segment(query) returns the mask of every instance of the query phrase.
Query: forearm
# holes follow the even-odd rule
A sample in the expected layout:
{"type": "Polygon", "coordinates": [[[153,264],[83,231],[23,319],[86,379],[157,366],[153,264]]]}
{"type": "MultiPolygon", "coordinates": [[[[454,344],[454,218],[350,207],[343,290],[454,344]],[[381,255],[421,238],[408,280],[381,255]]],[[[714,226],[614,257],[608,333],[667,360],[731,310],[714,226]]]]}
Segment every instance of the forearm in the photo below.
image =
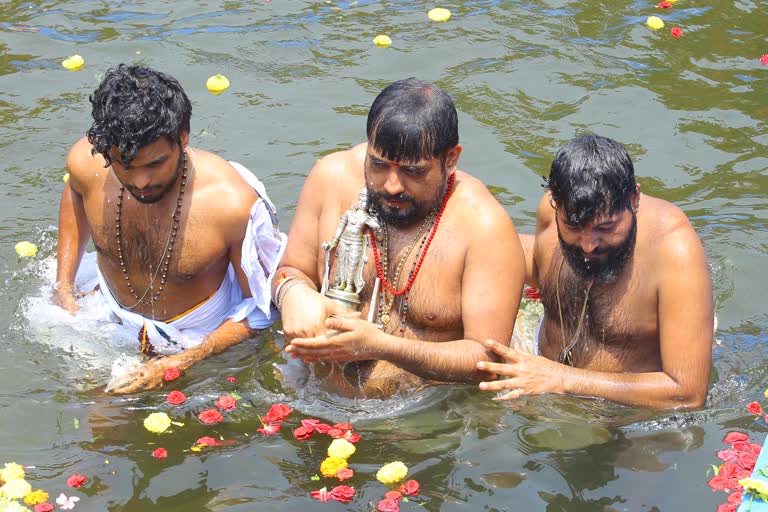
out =
{"type": "Polygon", "coordinates": [[[316,291],[318,290],[318,283],[311,277],[304,272],[294,267],[287,265],[281,265],[276,271],[272,284],[272,298],[276,301],[277,297],[275,297],[276,288],[280,285],[281,281],[287,278],[292,277],[305,281],[310,287],[316,291]]]}
{"type": "Polygon", "coordinates": [[[661,409],[685,409],[702,407],[704,403],[706,392],[702,393],[675,381],[672,377],[663,372],[631,373],[612,373],[598,372],[564,366],[562,378],[563,393],[580,396],[587,396],[601,398],[628,405],[661,409]]]}
{"type": "Polygon", "coordinates": [[[489,352],[477,341],[466,339],[444,342],[436,342],[402,338],[383,333],[379,337],[377,358],[386,360],[399,367],[420,377],[431,380],[447,382],[460,382],[475,383],[487,378],[487,373],[477,370],[478,361],[496,360],[495,354],[489,352]]]}
{"type": "Polygon", "coordinates": [[[533,286],[537,285],[534,281],[533,270],[534,248],[535,244],[535,236],[533,235],[518,233],[519,236],[524,255],[525,267],[525,276],[524,283],[533,286]]]}
{"type": "Polygon", "coordinates": [[[89,238],[89,233],[82,203],[82,198],[67,185],[62,195],[59,216],[59,231],[57,249],[57,267],[56,288],[66,290],[72,287],[81,260],[89,238]]]}
{"type": "Polygon", "coordinates": [[[183,357],[180,369],[185,370],[201,360],[220,353],[231,347],[240,343],[245,340],[254,336],[259,331],[249,327],[246,320],[236,322],[228,320],[223,323],[215,330],[207,335],[203,340],[201,344],[182,353],[183,357]]]}

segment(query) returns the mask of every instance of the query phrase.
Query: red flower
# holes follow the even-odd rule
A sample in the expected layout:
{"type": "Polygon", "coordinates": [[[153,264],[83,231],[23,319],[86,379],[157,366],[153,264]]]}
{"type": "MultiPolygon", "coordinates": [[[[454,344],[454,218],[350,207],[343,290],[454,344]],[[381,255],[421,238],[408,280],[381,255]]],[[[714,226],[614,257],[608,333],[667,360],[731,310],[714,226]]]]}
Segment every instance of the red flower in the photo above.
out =
{"type": "Polygon", "coordinates": [[[214,409],[208,409],[198,414],[198,418],[202,423],[209,424],[218,423],[222,422],[224,418],[222,414],[218,410],[214,409]]]}
{"type": "Polygon", "coordinates": [[[163,379],[166,381],[172,381],[180,377],[181,373],[179,369],[175,367],[170,367],[172,368],[166,368],[163,373],[163,379]]]}
{"type": "Polygon", "coordinates": [[[327,491],[326,487],[323,487],[322,489],[310,492],[310,496],[320,501],[324,502],[331,501],[332,497],[331,493],[327,491]]]}
{"type": "Polygon", "coordinates": [[[762,446],[759,444],[752,443],[754,444],[749,444],[747,447],[748,451],[749,451],[755,455],[759,455],[761,452],[762,446]]]}
{"type": "Polygon", "coordinates": [[[224,411],[232,410],[236,408],[236,399],[229,395],[223,395],[214,403],[218,408],[224,411]]]}
{"type": "Polygon", "coordinates": [[[658,9],[659,8],[664,9],[668,9],[673,7],[672,3],[671,3],[668,1],[663,1],[657,4],[658,9]]]}
{"type": "Polygon", "coordinates": [[[540,292],[539,292],[537,288],[531,287],[526,287],[524,291],[524,297],[525,299],[534,300],[540,300],[541,298],[540,292]]]}
{"type": "Polygon", "coordinates": [[[340,481],[344,481],[344,480],[352,478],[354,474],[353,470],[349,468],[344,468],[337,471],[336,476],[340,481]]]}
{"type": "Polygon", "coordinates": [[[68,478],[66,482],[69,487],[75,488],[79,488],[83,485],[88,482],[88,478],[86,476],[78,474],[74,474],[68,478]]]}
{"type": "Polygon", "coordinates": [[[757,402],[752,402],[747,405],[747,411],[751,414],[755,415],[759,415],[762,414],[762,409],[759,403],[757,402]]]}
{"type": "Polygon", "coordinates": [[[226,379],[228,382],[233,383],[237,382],[237,379],[233,376],[228,376],[226,379]]]}
{"type": "Polygon", "coordinates": [[[402,495],[400,491],[392,490],[385,493],[384,498],[387,499],[394,499],[392,500],[398,501],[402,499],[402,495]]]}
{"type": "Polygon", "coordinates": [[[763,65],[768,65],[768,54],[766,54],[761,56],[760,61],[763,65]]]}
{"type": "Polygon", "coordinates": [[[717,451],[717,457],[722,460],[726,462],[736,461],[739,453],[735,450],[731,449],[726,449],[728,450],[717,451]]]}
{"type": "Polygon", "coordinates": [[[717,512],[736,512],[737,508],[735,504],[729,503],[725,503],[721,505],[717,508],[717,512]]]}
{"type": "Polygon", "coordinates": [[[737,506],[741,504],[742,500],[743,493],[740,491],[739,491],[731,493],[728,497],[728,503],[731,503],[737,505],[737,506]]]}
{"type": "Polygon", "coordinates": [[[335,500],[343,503],[347,503],[351,502],[355,494],[355,488],[345,485],[339,485],[332,489],[330,492],[331,497],[335,500]]]}
{"type": "Polygon", "coordinates": [[[174,390],[169,393],[166,400],[169,404],[174,405],[180,405],[186,401],[186,397],[183,392],[174,390]]]}
{"type": "Polygon", "coordinates": [[[281,427],[280,423],[269,422],[265,424],[263,428],[258,428],[256,431],[265,435],[271,435],[276,434],[280,431],[281,427]]]}
{"type": "Polygon", "coordinates": [[[331,429],[331,428],[328,424],[322,423],[317,423],[319,424],[315,424],[315,429],[318,433],[323,434],[327,434],[331,429]]]}
{"type": "Polygon", "coordinates": [[[297,428],[293,431],[293,434],[296,439],[303,440],[309,439],[311,437],[313,430],[310,430],[306,427],[302,426],[297,428]]]}
{"type": "Polygon", "coordinates": [[[399,505],[397,500],[391,499],[384,499],[379,502],[377,507],[378,511],[383,512],[399,512],[399,505]]]}
{"type": "Polygon", "coordinates": [[[724,443],[732,445],[737,442],[748,442],[749,438],[746,434],[735,431],[727,433],[723,440],[724,443]]]}
{"type": "Polygon", "coordinates": [[[335,424],[332,428],[341,430],[341,431],[345,432],[351,430],[353,430],[353,426],[351,424],[345,423],[337,423],[339,424],[335,424]]]}
{"type": "Polygon", "coordinates": [[[164,459],[167,458],[167,450],[164,448],[156,448],[152,453],[153,457],[160,459],[164,459]]]}
{"type": "Polygon", "coordinates": [[[262,418],[265,423],[268,422],[282,421],[285,417],[292,413],[293,410],[288,406],[284,404],[273,404],[270,408],[267,414],[262,418]]]}
{"type": "Polygon", "coordinates": [[[738,454],[737,464],[742,468],[750,470],[750,471],[754,469],[757,459],[756,455],[748,451],[745,451],[738,454]]]}
{"type": "Polygon", "coordinates": [[[673,27],[671,30],[671,36],[674,38],[679,38],[683,36],[683,30],[678,27],[673,27]]]}
{"type": "Polygon", "coordinates": [[[218,444],[217,440],[211,437],[206,436],[201,438],[200,438],[196,441],[195,445],[210,446],[214,446],[218,444]]]}
{"type": "Polygon", "coordinates": [[[342,430],[335,428],[331,428],[331,429],[327,431],[327,434],[335,439],[336,439],[340,438],[344,436],[344,432],[342,430]]]}
{"type": "Polygon", "coordinates": [[[404,495],[415,496],[419,493],[420,487],[419,483],[415,480],[410,479],[405,482],[405,483],[401,485],[399,489],[404,495]]]}
{"type": "Polygon", "coordinates": [[[51,504],[46,502],[44,503],[36,504],[34,507],[34,512],[51,512],[56,508],[51,504]]]}
{"type": "Polygon", "coordinates": [[[307,428],[310,432],[311,433],[315,431],[316,427],[319,423],[319,420],[315,419],[302,419],[301,422],[302,426],[307,428]]]}
{"type": "Polygon", "coordinates": [[[361,435],[353,432],[352,431],[348,431],[341,437],[351,443],[356,443],[361,439],[361,435]]]}

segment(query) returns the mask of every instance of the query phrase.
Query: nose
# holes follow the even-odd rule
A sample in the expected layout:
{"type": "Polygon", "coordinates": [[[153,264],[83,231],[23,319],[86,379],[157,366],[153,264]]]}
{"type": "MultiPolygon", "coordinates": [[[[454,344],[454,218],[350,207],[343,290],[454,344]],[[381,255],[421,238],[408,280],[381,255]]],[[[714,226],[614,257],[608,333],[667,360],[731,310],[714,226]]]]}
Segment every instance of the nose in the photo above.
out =
{"type": "Polygon", "coordinates": [[[588,255],[592,253],[596,249],[600,246],[600,238],[598,234],[593,230],[589,228],[585,228],[581,235],[580,246],[583,252],[588,255]]]}
{"type": "Polygon", "coordinates": [[[143,189],[151,185],[152,182],[150,172],[143,172],[136,169],[130,171],[133,175],[131,180],[133,186],[139,189],[143,189]]]}
{"type": "Polygon", "coordinates": [[[400,181],[398,173],[396,169],[390,169],[388,173],[386,182],[385,183],[385,192],[390,195],[394,196],[404,192],[404,188],[401,181],[400,181]]]}

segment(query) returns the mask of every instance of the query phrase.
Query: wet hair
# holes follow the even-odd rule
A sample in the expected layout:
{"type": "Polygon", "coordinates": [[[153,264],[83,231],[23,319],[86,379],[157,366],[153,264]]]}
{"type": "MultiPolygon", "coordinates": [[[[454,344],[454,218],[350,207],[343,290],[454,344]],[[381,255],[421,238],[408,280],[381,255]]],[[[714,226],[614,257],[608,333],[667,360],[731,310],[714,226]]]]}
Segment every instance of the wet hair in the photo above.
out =
{"type": "Polygon", "coordinates": [[[549,177],[546,181],[545,188],[549,189],[557,209],[562,210],[567,222],[578,225],[582,225],[593,220],[599,215],[611,215],[631,206],[631,196],[637,191],[632,160],[623,145],[609,138],[591,134],[586,134],[573,139],[563,146],[557,153],[552,164],[549,177]]]}
{"type": "Polygon", "coordinates": [[[367,136],[374,149],[387,159],[396,161],[413,162],[438,157],[443,158],[447,152],[459,143],[458,128],[458,116],[453,101],[447,93],[433,84],[413,78],[407,78],[393,83],[385,88],[375,99],[370,109],[367,120],[367,136]]]}
{"type": "Polygon", "coordinates": [[[93,123],[87,132],[87,138],[93,147],[92,154],[99,153],[105,158],[107,168],[112,162],[109,153],[114,146],[118,149],[122,164],[129,165],[139,150],[163,136],[168,137],[180,144],[182,132],[189,131],[192,107],[189,99],[177,80],[166,74],[141,66],[121,64],[115,68],[110,68],[96,90],[89,98],[92,104],[93,123]]]}

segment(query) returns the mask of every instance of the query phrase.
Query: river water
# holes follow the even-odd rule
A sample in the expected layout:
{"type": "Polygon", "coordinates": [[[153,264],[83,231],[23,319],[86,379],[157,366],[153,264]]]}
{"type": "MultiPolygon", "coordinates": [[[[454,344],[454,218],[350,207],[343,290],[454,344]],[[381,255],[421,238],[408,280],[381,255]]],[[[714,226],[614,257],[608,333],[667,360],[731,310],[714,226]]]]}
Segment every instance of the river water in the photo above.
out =
{"type": "Polygon", "coordinates": [[[768,316],[762,299],[766,285],[768,165],[768,68],[758,61],[768,51],[766,3],[748,0],[681,0],[664,12],[649,1],[577,2],[557,0],[445,2],[454,17],[439,25],[426,19],[431,3],[404,1],[92,1],[4,1],[0,7],[0,166],[0,290],[0,461],[34,465],[27,478],[56,497],[72,472],[87,475],[92,481],[77,492],[80,510],[372,510],[387,489],[373,477],[381,463],[402,459],[423,488],[419,498],[401,504],[401,510],[651,511],[714,510],[726,497],[707,488],[707,471],[726,431],[739,428],[761,442],[768,428],[745,412],[745,403],[761,399],[768,380],[763,346],[768,316]],[[126,398],[102,394],[112,360],[127,349],[110,343],[116,334],[84,318],[72,319],[46,304],[55,248],[58,205],[68,148],[90,126],[89,96],[108,67],[122,62],[146,64],[179,78],[193,101],[192,144],[245,164],[265,182],[287,232],[304,177],[318,157],[364,140],[365,112],[375,96],[386,84],[409,75],[434,81],[454,96],[460,115],[461,167],[486,182],[523,232],[530,232],[553,151],[578,132],[592,131],[626,143],[644,192],[675,202],[687,213],[705,246],[715,286],[719,322],[710,397],[705,410],[689,413],[656,413],[574,398],[544,396],[497,404],[471,386],[445,386],[386,401],[351,401],[325,394],[307,382],[297,387],[286,382],[299,369],[281,356],[282,339],[276,329],[201,364],[171,386],[190,396],[186,404],[175,408],[163,403],[169,388],[126,398]],[[363,437],[351,462],[357,494],[351,504],[315,502],[308,493],[333,481],[311,481],[326,453],[327,438],[296,441],[290,431],[305,417],[352,422],[363,437]],[[279,436],[260,437],[258,417],[274,402],[287,402],[297,410],[279,436]],[[224,423],[212,427],[200,424],[194,416],[231,390],[243,397],[224,423]],[[142,429],[143,417],[160,410],[182,425],[159,437],[142,429]],[[214,97],[205,88],[205,79],[220,72],[233,82],[227,93],[214,97]],[[18,259],[13,245],[27,239],[41,247],[36,259],[18,259]],[[205,434],[235,443],[196,452],[189,448],[205,434]],[[81,72],[66,71],[59,62],[75,52],[87,59],[81,72]],[[662,15],[668,26],[653,32],[643,24],[648,15],[662,15]],[[371,44],[377,34],[389,34],[394,44],[385,50],[371,44]],[[160,445],[170,452],[166,460],[153,459],[151,451],[160,445]],[[682,39],[669,36],[672,25],[685,30],[682,39]]]}

